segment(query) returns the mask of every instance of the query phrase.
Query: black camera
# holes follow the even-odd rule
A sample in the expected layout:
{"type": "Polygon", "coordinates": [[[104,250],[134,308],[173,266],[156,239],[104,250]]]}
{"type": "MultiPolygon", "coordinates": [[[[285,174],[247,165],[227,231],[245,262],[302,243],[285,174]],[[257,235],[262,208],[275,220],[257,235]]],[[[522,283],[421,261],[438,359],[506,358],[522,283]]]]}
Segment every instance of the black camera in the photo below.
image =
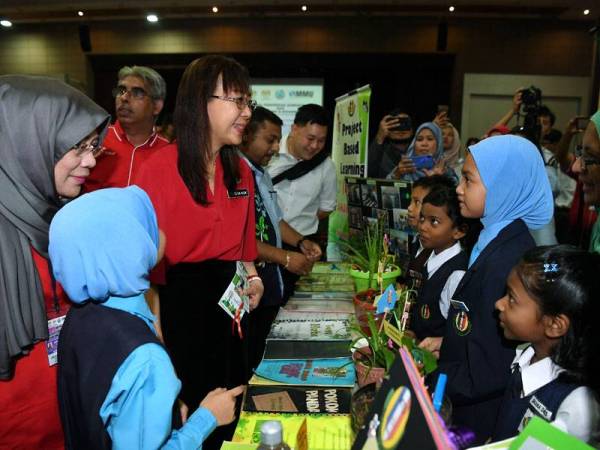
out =
{"type": "Polygon", "coordinates": [[[531,87],[520,90],[521,95],[521,99],[524,106],[526,107],[541,104],[542,93],[540,89],[532,85],[531,87]]]}
{"type": "Polygon", "coordinates": [[[531,86],[520,90],[522,103],[523,114],[523,121],[521,134],[535,144],[538,148],[540,147],[541,131],[541,127],[539,123],[539,117],[542,106],[542,90],[534,86],[531,86]]]}

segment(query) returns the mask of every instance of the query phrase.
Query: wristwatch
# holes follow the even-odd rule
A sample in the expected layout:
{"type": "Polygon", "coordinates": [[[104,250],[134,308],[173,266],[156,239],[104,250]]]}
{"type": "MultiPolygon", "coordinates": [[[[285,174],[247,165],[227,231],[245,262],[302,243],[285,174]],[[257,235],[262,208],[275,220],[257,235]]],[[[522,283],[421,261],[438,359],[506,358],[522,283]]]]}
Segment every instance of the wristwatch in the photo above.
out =
{"type": "Polygon", "coordinates": [[[302,242],[308,239],[304,236],[300,238],[296,244],[296,248],[300,248],[302,242]]]}

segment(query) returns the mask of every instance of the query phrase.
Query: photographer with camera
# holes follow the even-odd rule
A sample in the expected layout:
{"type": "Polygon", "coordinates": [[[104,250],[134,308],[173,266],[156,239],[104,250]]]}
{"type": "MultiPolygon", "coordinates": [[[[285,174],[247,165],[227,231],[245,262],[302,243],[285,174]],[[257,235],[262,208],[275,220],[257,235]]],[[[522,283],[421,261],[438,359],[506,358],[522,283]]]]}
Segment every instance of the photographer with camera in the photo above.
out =
{"type": "Polygon", "coordinates": [[[556,200],[556,207],[555,214],[557,230],[557,237],[560,243],[566,243],[586,248],[593,224],[596,220],[596,212],[586,207],[583,199],[584,195],[583,186],[577,174],[573,169],[577,156],[569,150],[573,141],[577,137],[576,154],[581,146],[583,133],[588,127],[590,119],[585,117],[577,116],[570,119],[567,124],[560,140],[553,149],[555,157],[560,166],[561,176],[569,177],[573,192],[568,202],[559,202],[560,196],[556,200]]]}
{"type": "Polygon", "coordinates": [[[413,135],[413,129],[411,117],[401,109],[395,109],[388,114],[384,116],[381,121],[375,138],[370,144],[368,152],[368,177],[377,178],[385,178],[397,165],[407,150],[413,135]]]}

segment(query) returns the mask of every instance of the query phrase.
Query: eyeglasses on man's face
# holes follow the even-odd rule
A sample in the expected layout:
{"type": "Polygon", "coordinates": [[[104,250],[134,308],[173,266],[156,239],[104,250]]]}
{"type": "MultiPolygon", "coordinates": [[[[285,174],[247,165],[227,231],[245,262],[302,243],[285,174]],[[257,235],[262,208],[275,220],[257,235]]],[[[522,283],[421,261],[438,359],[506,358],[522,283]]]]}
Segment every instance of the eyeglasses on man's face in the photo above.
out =
{"type": "Polygon", "coordinates": [[[235,97],[213,95],[210,97],[214,98],[235,103],[239,110],[241,111],[248,107],[252,112],[256,108],[257,102],[251,99],[247,99],[247,98],[243,96],[235,97]]]}
{"type": "Polygon", "coordinates": [[[112,95],[116,98],[121,97],[127,94],[132,98],[137,99],[142,99],[149,95],[143,88],[137,87],[133,87],[130,89],[128,89],[124,86],[120,85],[112,89],[112,95]]]}
{"type": "Polygon", "coordinates": [[[73,147],[78,157],[83,157],[91,153],[94,157],[98,157],[105,149],[100,144],[100,140],[97,136],[96,138],[89,142],[83,142],[73,147]]]}

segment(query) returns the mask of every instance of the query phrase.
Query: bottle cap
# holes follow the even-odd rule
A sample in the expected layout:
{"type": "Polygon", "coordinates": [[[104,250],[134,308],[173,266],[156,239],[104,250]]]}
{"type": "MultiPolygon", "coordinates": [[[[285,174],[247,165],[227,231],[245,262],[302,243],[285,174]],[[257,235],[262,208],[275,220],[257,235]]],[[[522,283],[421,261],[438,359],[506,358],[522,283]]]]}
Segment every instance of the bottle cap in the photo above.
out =
{"type": "Polygon", "coordinates": [[[282,441],[282,426],[281,422],[277,420],[269,421],[263,423],[261,427],[261,443],[272,446],[279,445],[282,441]]]}

